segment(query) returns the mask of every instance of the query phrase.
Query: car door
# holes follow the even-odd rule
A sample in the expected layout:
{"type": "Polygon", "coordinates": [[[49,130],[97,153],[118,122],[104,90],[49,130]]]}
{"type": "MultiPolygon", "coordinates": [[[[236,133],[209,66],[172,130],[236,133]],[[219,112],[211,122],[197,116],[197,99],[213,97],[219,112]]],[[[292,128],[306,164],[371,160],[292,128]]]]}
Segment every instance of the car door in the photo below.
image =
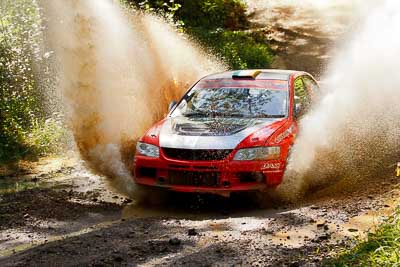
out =
{"type": "Polygon", "coordinates": [[[299,120],[309,109],[311,105],[311,99],[312,97],[310,92],[308,88],[306,87],[305,78],[304,76],[300,76],[302,77],[297,77],[294,82],[294,102],[293,109],[294,118],[295,120],[299,120]]]}
{"type": "MultiPolygon", "coordinates": [[[[307,109],[310,103],[310,95],[306,88],[305,84],[303,80],[303,76],[300,76],[295,78],[292,85],[293,91],[293,96],[292,94],[293,99],[293,103],[292,108],[293,119],[290,127],[290,131],[292,132],[294,138],[293,139],[291,143],[292,146],[295,138],[296,138],[298,131],[298,121],[301,117],[303,114],[298,114],[300,106],[303,108],[307,109]],[[296,112],[296,108],[297,106],[298,110],[296,112]]],[[[303,112],[301,113],[304,113],[306,110],[303,112]]]]}

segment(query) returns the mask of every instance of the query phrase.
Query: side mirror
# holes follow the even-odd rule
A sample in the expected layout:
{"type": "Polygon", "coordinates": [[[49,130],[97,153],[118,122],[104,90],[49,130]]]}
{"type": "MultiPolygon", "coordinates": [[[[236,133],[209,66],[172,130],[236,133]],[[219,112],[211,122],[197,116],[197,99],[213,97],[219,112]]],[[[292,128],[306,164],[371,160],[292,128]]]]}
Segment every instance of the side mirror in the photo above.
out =
{"type": "Polygon", "coordinates": [[[296,119],[300,117],[303,110],[303,106],[302,103],[296,103],[295,105],[294,112],[294,116],[296,119]]]}
{"type": "Polygon", "coordinates": [[[169,113],[177,104],[178,103],[174,100],[170,102],[168,108],[169,113]]]}

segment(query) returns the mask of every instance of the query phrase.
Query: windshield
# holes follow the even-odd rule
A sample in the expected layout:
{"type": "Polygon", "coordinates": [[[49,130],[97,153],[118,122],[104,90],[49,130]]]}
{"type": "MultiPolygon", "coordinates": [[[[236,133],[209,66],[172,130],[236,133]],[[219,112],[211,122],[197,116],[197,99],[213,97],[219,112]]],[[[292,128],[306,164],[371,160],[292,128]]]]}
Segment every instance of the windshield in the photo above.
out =
{"type": "Polygon", "coordinates": [[[196,86],[184,97],[177,108],[172,112],[171,117],[182,116],[191,117],[195,116],[202,117],[232,117],[255,118],[282,118],[287,116],[288,106],[288,90],[276,89],[243,87],[226,87],[204,88],[201,86],[196,86]]]}

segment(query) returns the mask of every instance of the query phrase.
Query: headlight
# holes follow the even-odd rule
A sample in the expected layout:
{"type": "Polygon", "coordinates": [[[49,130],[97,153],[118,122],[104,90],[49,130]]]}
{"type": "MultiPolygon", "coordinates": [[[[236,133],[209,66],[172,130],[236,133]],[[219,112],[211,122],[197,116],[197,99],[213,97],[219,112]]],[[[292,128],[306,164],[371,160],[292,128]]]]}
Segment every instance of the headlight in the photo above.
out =
{"type": "Polygon", "coordinates": [[[138,153],[145,156],[157,158],[159,157],[159,147],[149,144],[141,142],[137,142],[137,144],[136,148],[138,153]]]}
{"type": "Polygon", "coordinates": [[[268,160],[279,159],[280,157],[280,147],[257,147],[253,148],[249,148],[243,149],[238,150],[234,157],[234,160],[242,161],[247,160],[268,160]]]}

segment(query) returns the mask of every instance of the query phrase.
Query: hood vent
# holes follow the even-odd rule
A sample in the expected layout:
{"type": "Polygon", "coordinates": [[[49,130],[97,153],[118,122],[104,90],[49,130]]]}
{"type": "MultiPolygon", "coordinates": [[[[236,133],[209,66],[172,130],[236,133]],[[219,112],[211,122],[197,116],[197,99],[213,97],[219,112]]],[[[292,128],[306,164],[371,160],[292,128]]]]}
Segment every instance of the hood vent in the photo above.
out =
{"type": "Polygon", "coordinates": [[[256,124],[254,120],[249,119],[245,120],[241,119],[202,119],[200,120],[195,120],[175,121],[173,128],[174,133],[179,135],[196,136],[226,136],[235,134],[243,130],[256,124]]]}

